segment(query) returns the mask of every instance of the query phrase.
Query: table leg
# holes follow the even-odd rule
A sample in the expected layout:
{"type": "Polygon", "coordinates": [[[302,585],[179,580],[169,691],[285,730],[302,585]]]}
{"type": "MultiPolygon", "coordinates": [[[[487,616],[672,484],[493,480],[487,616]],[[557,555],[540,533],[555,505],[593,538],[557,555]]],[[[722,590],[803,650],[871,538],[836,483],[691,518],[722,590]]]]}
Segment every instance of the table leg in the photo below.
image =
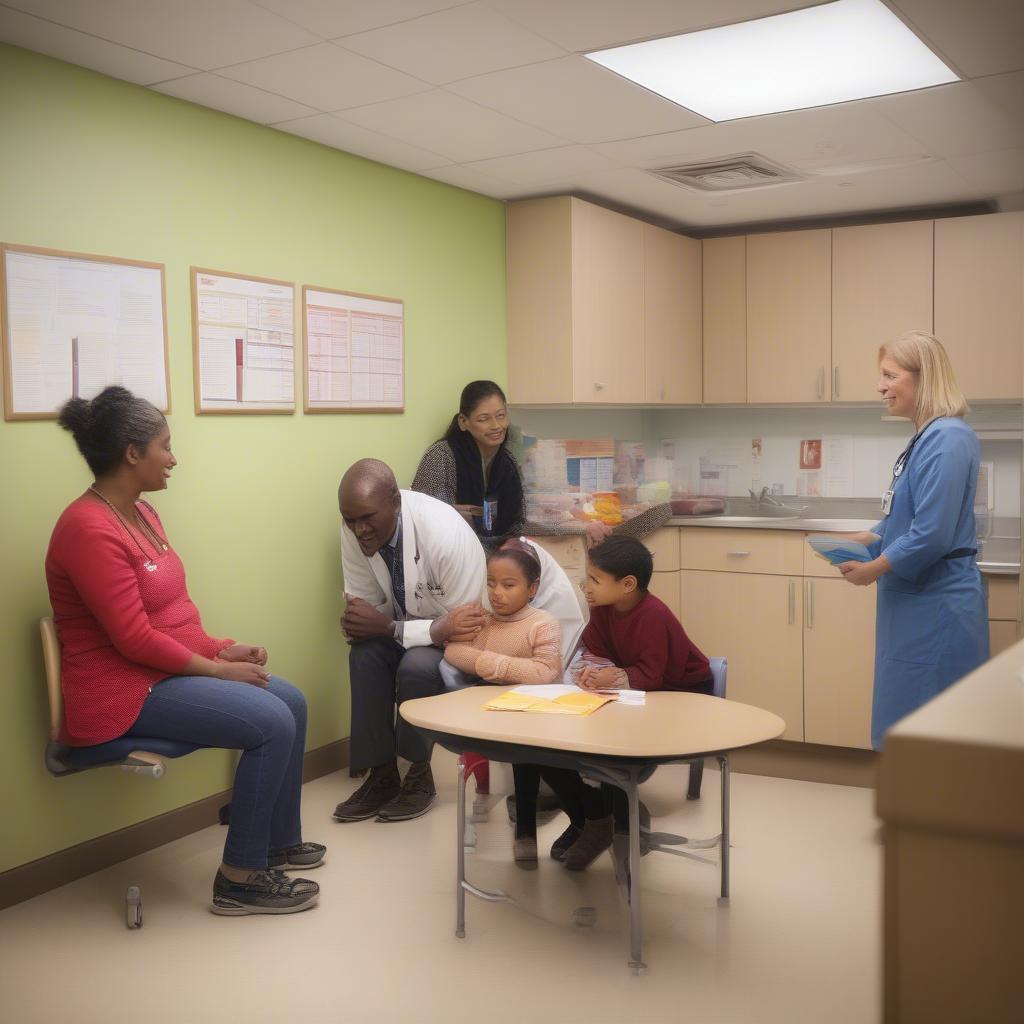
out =
{"type": "Polygon", "coordinates": [[[630,957],[629,966],[635,975],[647,971],[647,966],[642,960],[642,931],[640,877],[641,864],[639,799],[637,778],[635,772],[630,772],[624,786],[628,800],[629,818],[629,870],[630,936],[630,957]]]}
{"type": "Polygon", "coordinates": [[[719,901],[720,905],[728,904],[730,895],[729,861],[730,849],[729,765],[727,755],[720,755],[718,759],[721,771],[721,829],[720,844],[721,888],[719,901]]]}
{"type": "Polygon", "coordinates": [[[457,899],[457,916],[456,937],[465,938],[465,797],[466,783],[463,757],[460,756],[457,763],[458,777],[457,800],[457,899]]]}

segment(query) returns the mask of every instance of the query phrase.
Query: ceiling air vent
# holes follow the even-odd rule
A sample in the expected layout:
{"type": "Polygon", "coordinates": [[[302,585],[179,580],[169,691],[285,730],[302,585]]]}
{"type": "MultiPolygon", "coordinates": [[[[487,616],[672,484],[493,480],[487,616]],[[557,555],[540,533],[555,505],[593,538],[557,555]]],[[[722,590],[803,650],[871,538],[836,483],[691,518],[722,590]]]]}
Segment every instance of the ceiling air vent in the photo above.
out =
{"type": "Polygon", "coordinates": [[[756,153],[743,153],[714,160],[650,170],[651,174],[675,184],[700,191],[721,193],[760,188],[804,180],[801,175],[756,153]]]}

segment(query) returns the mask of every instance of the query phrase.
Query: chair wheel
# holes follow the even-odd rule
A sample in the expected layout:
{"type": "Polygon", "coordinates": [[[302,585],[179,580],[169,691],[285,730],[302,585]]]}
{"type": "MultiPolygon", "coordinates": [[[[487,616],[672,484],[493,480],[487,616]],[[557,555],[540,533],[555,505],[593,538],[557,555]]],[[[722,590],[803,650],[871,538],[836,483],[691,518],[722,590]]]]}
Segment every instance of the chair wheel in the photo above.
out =
{"type": "Polygon", "coordinates": [[[143,925],[143,910],[141,893],[141,889],[137,886],[129,886],[126,893],[126,924],[129,929],[140,929],[143,925]]]}

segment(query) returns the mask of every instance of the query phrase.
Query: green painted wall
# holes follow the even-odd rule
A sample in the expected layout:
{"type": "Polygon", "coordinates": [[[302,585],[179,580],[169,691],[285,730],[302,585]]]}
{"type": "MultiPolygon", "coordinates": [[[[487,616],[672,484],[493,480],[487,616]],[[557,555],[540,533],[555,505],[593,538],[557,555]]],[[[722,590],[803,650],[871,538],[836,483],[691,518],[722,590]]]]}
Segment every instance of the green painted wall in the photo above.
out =
{"type": "MultiPolygon", "coordinates": [[[[385,458],[406,485],[425,446],[439,434],[466,380],[505,375],[504,213],[501,203],[0,44],[0,241],[162,262],[166,267],[173,443],[179,464],[169,489],[155,503],[188,569],[190,591],[210,631],[268,646],[272,668],[304,689],[311,707],[309,749],[349,734],[346,650],[338,629],[341,590],[336,489],[343,469],[360,456],[385,458]],[[406,304],[407,410],[403,415],[197,417],[194,413],[189,265],[403,298],[406,304]]],[[[203,751],[174,764],[161,782],[107,770],[54,781],[41,765],[48,722],[36,621],[49,610],[42,565],[50,531],[59,512],[91,481],[69,435],[48,422],[0,422],[0,653],[0,871],[202,798],[229,785],[233,754],[203,751]]]]}

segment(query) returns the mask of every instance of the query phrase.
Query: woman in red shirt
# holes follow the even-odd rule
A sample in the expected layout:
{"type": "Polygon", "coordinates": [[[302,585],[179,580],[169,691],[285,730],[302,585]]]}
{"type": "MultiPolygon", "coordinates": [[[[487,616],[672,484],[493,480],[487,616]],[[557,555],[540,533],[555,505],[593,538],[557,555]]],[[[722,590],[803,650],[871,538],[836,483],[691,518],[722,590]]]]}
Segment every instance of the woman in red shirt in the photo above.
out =
{"type": "Polygon", "coordinates": [[[306,699],[296,687],[266,671],[266,649],[208,635],[188,594],[182,562],[168,541],[159,518],[140,493],[165,489],[175,464],[166,419],[153,405],[120,387],[108,387],[92,400],[72,399],[61,408],[59,424],[71,432],[96,481],[65,509],[54,528],[46,558],[46,576],[61,652],[65,718],[60,741],[71,746],[91,746],[123,736],[157,737],[243,751],[235,773],[231,819],[222,862],[214,880],[212,910],[217,914],[291,913],[315,906],[320,888],[315,882],[289,877],[283,872],[322,864],[326,847],[301,840],[300,803],[306,720],[306,699]]]}

